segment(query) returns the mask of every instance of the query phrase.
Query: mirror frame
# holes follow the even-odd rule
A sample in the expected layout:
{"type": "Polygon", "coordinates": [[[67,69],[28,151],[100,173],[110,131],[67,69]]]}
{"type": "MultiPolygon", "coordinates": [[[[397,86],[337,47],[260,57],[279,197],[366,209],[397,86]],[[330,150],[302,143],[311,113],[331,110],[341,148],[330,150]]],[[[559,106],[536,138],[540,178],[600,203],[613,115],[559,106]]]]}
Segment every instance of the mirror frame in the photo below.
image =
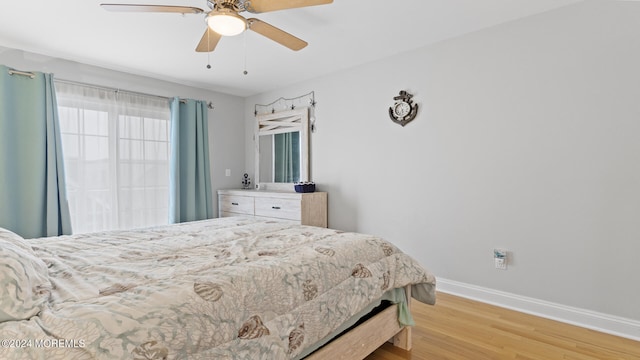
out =
{"type": "Polygon", "coordinates": [[[310,181],[309,176],[309,107],[303,107],[295,109],[265,114],[260,114],[256,115],[256,124],[254,136],[255,152],[255,171],[254,176],[256,189],[260,189],[286,191],[294,191],[293,187],[293,183],[260,182],[260,136],[278,134],[299,131],[301,151],[300,158],[301,165],[299,182],[310,181]]]}

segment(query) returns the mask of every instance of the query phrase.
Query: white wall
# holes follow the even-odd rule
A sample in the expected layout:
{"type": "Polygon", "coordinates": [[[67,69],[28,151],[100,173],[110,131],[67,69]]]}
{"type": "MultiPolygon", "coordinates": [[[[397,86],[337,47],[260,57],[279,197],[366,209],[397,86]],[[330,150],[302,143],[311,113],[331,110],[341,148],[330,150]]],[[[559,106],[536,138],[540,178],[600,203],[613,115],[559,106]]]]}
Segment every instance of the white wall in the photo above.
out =
{"type": "Polygon", "coordinates": [[[0,47],[0,64],[26,71],[40,71],[54,74],[54,78],[131,91],[167,97],[172,97],[176,96],[213,102],[214,108],[208,112],[210,135],[210,157],[212,177],[213,201],[217,217],[217,189],[223,189],[240,186],[242,175],[244,171],[244,123],[243,112],[244,100],[240,97],[186,86],[161,80],[106,69],[74,62],[26,52],[19,50],[0,47]],[[231,177],[225,177],[225,169],[231,169],[231,177]]]}
{"type": "Polygon", "coordinates": [[[252,141],[254,103],[269,103],[282,96],[289,98],[315,90],[317,130],[312,136],[312,178],[321,190],[328,191],[330,227],[376,234],[394,242],[442,278],[640,321],[640,289],[637,278],[640,273],[640,74],[640,3],[587,1],[579,4],[506,24],[322,78],[248,98],[245,105],[246,170],[253,170],[252,141]],[[389,121],[388,108],[400,90],[412,92],[421,109],[416,120],[403,128],[389,121]],[[502,246],[513,253],[508,271],[493,269],[492,248],[502,246]]]}

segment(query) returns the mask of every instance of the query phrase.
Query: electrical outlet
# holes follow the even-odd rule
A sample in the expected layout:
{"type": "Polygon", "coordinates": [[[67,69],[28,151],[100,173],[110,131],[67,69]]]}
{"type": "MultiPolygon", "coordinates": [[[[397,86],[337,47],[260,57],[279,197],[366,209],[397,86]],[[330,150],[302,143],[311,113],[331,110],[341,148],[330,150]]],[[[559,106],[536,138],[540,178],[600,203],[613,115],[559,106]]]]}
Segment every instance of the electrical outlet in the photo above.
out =
{"type": "Polygon", "coordinates": [[[508,254],[507,250],[501,249],[495,249],[493,250],[494,258],[494,265],[496,269],[507,270],[507,265],[508,259],[507,254],[508,254]]]}
{"type": "Polygon", "coordinates": [[[231,175],[231,169],[226,169],[225,171],[225,175],[226,177],[230,177],[231,175]]]}

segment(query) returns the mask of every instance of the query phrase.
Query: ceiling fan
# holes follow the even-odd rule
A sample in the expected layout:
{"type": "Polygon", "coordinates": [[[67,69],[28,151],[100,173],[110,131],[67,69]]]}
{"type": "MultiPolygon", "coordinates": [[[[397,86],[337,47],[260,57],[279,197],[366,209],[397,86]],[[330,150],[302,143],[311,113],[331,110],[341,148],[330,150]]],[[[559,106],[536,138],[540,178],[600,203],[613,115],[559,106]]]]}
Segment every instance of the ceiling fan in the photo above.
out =
{"type": "Polygon", "coordinates": [[[238,14],[244,11],[256,14],[274,11],[319,5],[330,4],[334,0],[207,0],[207,5],[212,10],[208,11],[195,7],[185,6],[157,5],[125,4],[100,4],[105,10],[119,12],[156,12],[190,14],[204,14],[207,25],[205,32],[196,48],[196,52],[210,52],[214,50],[222,36],[233,36],[241,33],[248,29],[264,36],[290,49],[297,51],[307,46],[307,42],[292,35],[274,26],[255,18],[246,18],[238,14]]]}

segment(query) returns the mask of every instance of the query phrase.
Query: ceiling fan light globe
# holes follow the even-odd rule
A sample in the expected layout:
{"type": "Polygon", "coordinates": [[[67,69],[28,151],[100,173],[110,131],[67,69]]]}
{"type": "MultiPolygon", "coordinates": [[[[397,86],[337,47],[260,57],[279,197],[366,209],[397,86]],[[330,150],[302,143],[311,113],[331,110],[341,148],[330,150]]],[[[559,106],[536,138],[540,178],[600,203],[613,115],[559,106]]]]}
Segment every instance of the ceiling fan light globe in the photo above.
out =
{"type": "Polygon", "coordinates": [[[245,31],[247,26],[246,21],[244,18],[232,12],[220,10],[220,11],[211,12],[207,18],[207,23],[210,28],[217,33],[224,36],[232,36],[237,35],[245,31]]]}

